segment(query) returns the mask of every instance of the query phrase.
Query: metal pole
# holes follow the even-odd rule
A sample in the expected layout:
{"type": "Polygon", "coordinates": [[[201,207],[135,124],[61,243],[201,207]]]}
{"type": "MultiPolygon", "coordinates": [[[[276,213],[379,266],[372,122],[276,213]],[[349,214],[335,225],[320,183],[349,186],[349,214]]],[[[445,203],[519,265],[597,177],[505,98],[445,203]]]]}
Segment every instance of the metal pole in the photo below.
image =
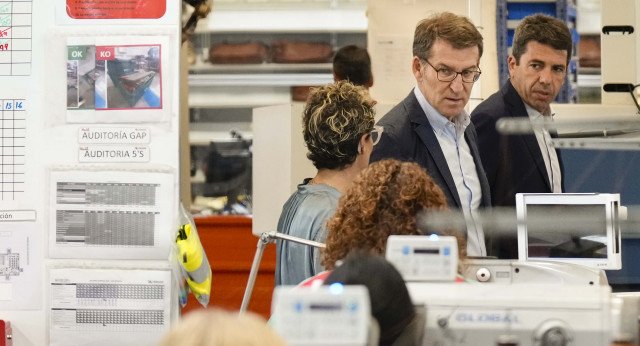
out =
{"type": "Polygon", "coordinates": [[[299,243],[304,245],[313,246],[319,248],[325,248],[325,244],[280,233],[274,232],[264,232],[259,238],[256,251],[250,272],[242,303],[240,309],[240,314],[244,314],[248,309],[257,276],[264,251],[267,245],[273,243],[278,239],[299,243]]]}
{"type": "Polygon", "coordinates": [[[245,291],[242,303],[240,309],[240,315],[244,314],[248,309],[259,268],[263,254],[264,250],[269,243],[273,241],[267,233],[263,233],[258,240],[256,252],[254,258],[250,272],[248,282],[245,291]]]}
{"type": "Polygon", "coordinates": [[[319,248],[324,248],[326,247],[324,243],[321,243],[314,241],[302,238],[292,236],[281,233],[273,232],[269,232],[267,235],[271,238],[280,239],[297,243],[305,245],[312,246],[319,248]]]}

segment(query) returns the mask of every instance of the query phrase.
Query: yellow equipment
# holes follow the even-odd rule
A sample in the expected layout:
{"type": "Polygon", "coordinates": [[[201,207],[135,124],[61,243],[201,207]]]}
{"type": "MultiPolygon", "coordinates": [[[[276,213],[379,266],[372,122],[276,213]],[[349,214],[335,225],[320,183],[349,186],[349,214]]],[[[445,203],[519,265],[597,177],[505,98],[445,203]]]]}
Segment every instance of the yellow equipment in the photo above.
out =
{"type": "Polygon", "coordinates": [[[178,260],[186,273],[186,281],[191,291],[202,305],[206,307],[210,298],[212,272],[207,258],[201,243],[196,232],[191,232],[191,225],[188,224],[180,226],[176,242],[178,249],[178,260]]]}

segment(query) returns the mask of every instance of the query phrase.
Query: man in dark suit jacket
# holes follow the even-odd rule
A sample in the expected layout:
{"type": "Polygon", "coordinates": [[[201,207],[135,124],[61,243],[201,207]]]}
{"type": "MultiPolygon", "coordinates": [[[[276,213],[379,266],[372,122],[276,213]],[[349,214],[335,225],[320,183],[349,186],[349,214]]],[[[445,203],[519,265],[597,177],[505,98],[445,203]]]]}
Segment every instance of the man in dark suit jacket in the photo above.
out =
{"type": "MultiPolygon", "coordinates": [[[[515,31],[512,54],[508,59],[510,78],[501,89],[477,106],[472,113],[472,120],[477,128],[481,157],[491,189],[491,197],[494,206],[515,206],[515,193],[540,193],[563,192],[562,166],[560,154],[552,147],[551,138],[554,134],[546,130],[537,130],[534,134],[520,135],[502,135],[496,131],[496,122],[503,118],[509,119],[528,118],[534,121],[551,120],[553,115],[550,104],[558,94],[566,76],[567,67],[571,57],[572,43],[571,33],[563,22],[553,17],[538,14],[524,18],[515,31]]],[[[517,238],[515,233],[494,237],[491,252],[501,258],[517,258],[517,238]]]]}
{"type": "MultiPolygon", "coordinates": [[[[385,128],[380,142],[375,146],[371,158],[371,162],[387,158],[418,162],[442,189],[451,208],[460,208],[468,218],[473,218],[480,206],[490,206],[489,188],[479,155],[475,130],[464,108],[468,102],[473,84],[480,77],[479,60],[482,54],[482,36],[468,18],[450,13],[440,13],[421,21],[417,26],[414,36],[412,70],[418,86],[399,104],[390,111],[377,123],[385,128]]],[[[481,226],[471,221],[467,231],[467,253],[472,256],[486,256],[484,236],[481,226]]]]}

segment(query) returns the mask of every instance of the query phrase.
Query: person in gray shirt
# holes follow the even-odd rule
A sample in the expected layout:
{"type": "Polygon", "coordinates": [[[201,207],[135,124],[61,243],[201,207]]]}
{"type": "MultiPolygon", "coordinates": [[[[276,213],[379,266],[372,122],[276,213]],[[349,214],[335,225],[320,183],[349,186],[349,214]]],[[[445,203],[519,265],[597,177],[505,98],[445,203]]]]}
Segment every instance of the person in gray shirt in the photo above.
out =
{"type": "MultiPolygon", "coordinates": [[[[366,168],[374,145],[380,137],[382,129],[374,126],[374,114],[373,103],[366,89],[352,84],[346,81],[341,81],[312,90],[303,113],[303,137],[308,150],[307,156],[318,170],[314,177],[305,179],[285,204],[278,223],[277,232],[323,243],[326,238],[326,222],[334,213],[339,198],[359,172],[366,168]]],[[[294,285],[325,270],[321,265],[319,249],[289,241],[278,240],[275,279],[275,285],[294,285]]]]}

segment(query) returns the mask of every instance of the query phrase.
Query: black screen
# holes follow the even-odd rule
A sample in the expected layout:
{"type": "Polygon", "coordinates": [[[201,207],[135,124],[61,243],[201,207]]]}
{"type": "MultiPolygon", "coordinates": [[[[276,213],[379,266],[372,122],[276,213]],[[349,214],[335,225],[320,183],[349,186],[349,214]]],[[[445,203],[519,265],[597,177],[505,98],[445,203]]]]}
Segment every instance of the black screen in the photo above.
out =
{"type": "Polygon", "coordinates": [[[607,236],[606,205],[545,205],[527,204],[526,209],[526,219],[527,235],[528,257],[533,258],[607,258],[607,236]],[[553,218],[554,222],[544,222],[553,218]]]}

